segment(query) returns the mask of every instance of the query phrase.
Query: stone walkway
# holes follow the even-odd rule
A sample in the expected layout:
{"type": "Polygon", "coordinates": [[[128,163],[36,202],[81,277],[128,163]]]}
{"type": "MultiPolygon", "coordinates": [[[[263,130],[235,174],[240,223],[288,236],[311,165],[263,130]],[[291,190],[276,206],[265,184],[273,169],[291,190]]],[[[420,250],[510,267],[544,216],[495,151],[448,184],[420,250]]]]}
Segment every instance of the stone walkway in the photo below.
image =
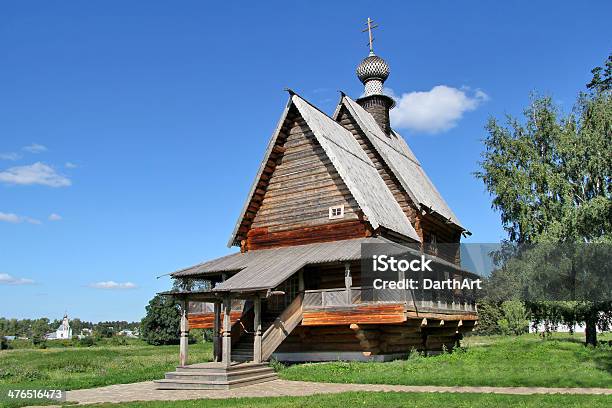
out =
{"type": "Polygon", "coordinates": [[[304,396],[318,394],[323,394],[359,391],[429,392],[478,393],[513,394],[518,395],[543,394],[599,394],[612,395],[612,389],[600,388],[555,388],[533,387],[456,387],[434,386],[415,386],[372,384],[342,384],[276,380],[264,383],[228,390],[156,390],[153,382],[145,382],[113,385],[98,388],[67,391],[67,401],[83,404],[101,403],[106,402],[113,403],[135,401],[174,400],[184,400],[208,398],[217,399],[248,397],[304,396]]]}

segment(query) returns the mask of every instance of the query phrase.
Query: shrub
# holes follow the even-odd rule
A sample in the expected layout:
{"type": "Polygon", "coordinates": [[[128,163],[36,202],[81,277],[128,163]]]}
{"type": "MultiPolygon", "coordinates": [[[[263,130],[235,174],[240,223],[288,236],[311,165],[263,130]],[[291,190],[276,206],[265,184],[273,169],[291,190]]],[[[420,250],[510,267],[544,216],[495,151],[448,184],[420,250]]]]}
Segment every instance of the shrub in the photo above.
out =
{"type": "Polygon", "coordinates": [[[128,343],[125,337],[115,336],[114,336],[109,341],[111,345],[116,346],[124,346],[128,344],[128,343]]]}
{"type": "Polygon", "coordinates": [[[529,325],[529,321],[527,318],[527,311],[523,303],[517,300],[513,300],[509,301],[502,302],[501,308],[504,316],[498,322],[500,328],[502,333],[508,335],[520,335],[528,332],[529,325]]]}
{"type": "Polygon", "coordinates": [[[78,345],[81,347],[90,347],[95,345],[95,341],[93,337],[87,336],[89,337],[84,337],[80,339],[79,338],[78,345]]]}
{"type": "Polygon", "coordinates": [[[9,344],[7,339],[2,335],[0,333],[0,350],[4,350],[9,348],[9,344]]]}
{"type": "Polygon", "coordinates": [[[275,372],[279,372],[285,369],[286,367],[283,363],[279,361],[274,358],[271,358],[269,363],[270,367],[274,369],[275,372]]]}
{"type": "Polygon", "coordinates": [[[478,313],[479,317],[478,324],[475,329],[475,333],[483,335],[492,335],[501,333],[501,329],[498,322],[504,317],[502,309],[495,302],[488,300],[484,300],[478,303],[478,313]]]}

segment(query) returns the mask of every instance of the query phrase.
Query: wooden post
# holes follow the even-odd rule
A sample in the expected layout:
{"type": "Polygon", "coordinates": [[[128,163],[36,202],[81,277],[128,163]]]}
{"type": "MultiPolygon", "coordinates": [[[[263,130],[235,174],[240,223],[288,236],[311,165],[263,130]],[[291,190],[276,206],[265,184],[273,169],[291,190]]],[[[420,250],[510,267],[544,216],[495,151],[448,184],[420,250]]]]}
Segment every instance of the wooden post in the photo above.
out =
{"type": "Polygon", "coordinates": [[[215,301],[214,306],[214,311],[213,334],[213,361],[218,363],[221,359],[221,337],[220,339],[221,333],[221,303],[215,301]]]}
{"type": "Polygon", "coordinates": [[[188,315],[189,303],[188,298],[185,298],[182,303],[181,308],[180,333],[180,342],[179,365],[182,366],[186,366],[188,359],[188,348],[189,330],[188,315]]]}
{"type": "Polygon", "coordinates": [[[304,277],[303,273],[303,269],[299,269],[301,270],[298,273],[298,290],[300,293],[304,292],[305,288],[304,277]]]}
{"type": "Polygon", "coordinates": [[[350,265],[349,263],[345,263],[345,285],[346,293],[347,305],[350,305],[352,302],[352,296],[351,292],[352,280],[350,269],[350,265]]]}
{"type": "Polygon", "coordinates": [[[261,299],[258,294],[254,299],[254,330],[255,328],[254,339],[253,362],[256,363],[260,363],[262,359],[262,335],[261,312],[261,299]]]}
{"type": "Polygon", "coordinates": [[[229,296],[225,296],[223,303],[223,324],[222,347],[222,361],[225,366],[229,367],[231,364],[231,322],[230,318],[231,308],[231,299],[229,296]]]}

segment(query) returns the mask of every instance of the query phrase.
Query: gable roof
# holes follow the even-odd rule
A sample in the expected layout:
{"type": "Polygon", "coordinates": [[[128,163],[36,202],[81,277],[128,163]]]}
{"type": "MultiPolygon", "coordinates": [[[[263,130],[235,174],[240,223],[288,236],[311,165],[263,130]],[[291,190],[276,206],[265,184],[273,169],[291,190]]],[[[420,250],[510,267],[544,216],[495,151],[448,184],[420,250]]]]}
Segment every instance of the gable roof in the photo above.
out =
{"type": "Polygon", "coordinates": [[[417,241],[421,241],[415,230],[372,163],[351,133],[341,125],[296,94],[291,93],[288,103],[267,148],[265,155],[229,242],[228,247],[236,244],[236,236],[259,181],[291,106],[295,106],[330,160],[334,167],[374,229],[381,227],[385,228],[417,241]]]}
{"type": "Polygon", "coordinates": [[[442,197],[427,175],[419,162],[401,135],[393,130],[390,136],[384,133],[371,114],[348,96],[343,95],[334,115],[334,119],[338,118],[341,106],[345,106],[356,121],[366,136],[397,178],[405,190],[415,203],[424,206],[440,215],[464,230],[459,220],[442,197]]]}

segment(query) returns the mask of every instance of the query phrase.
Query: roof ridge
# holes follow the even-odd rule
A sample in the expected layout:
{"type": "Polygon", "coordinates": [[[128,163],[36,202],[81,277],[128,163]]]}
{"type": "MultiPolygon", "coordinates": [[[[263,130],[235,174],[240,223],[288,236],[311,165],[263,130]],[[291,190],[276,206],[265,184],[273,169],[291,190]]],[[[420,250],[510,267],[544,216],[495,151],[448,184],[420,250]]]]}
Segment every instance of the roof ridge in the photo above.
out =
{"type": "MultiPolygon", "coordinates": [[[[379,140],[384,143],[389,147],[394,150],[399,154],[405,157],[420,167],[421,167],[420,162],[414,160],[403,152],[399,150],[394,146],[392,145],[386,140],[378,135],[374,132],[369,129],[366,130],[374,135],[379,140]]],[[[355,101],[351,98],[344,94],[344,98],[345,98],[352,102],[366,114],[370,116],[374,121],[375,119],[371,114],[371,113],[366,110],[362,107],[355,101]]],[[[398,134],[395,130],[391,128],[391,130],[395,135],[397,137],[403,137],[398,134]]],[[[382,133],[382,128],[381,131],[382,133]]]]}
{"type": "MultiPolygon", "coordinates": [[[[376,168],[372,162],[368,160],[368,161],[365,160],[338,143],[333,139],[324,134],[319,137],[323,137],[343,150],[371,167],[376,168]]],[[[294,93],[294,95],[298,97],[309,105],[314,108],[319,112],[323,114],[326,118],[330,120],[330,123],[332,123],[340,129],[342,129],[342,131],[350,133],[347,129],[336,121],[331,117],[326,114],[307,100],[299,95],[294,93]]]]}
{"type": "Polygon", "coordinates": [[[398,140],[398,147],[394,146],[388,141],[380,137],[377,132],[380,128],[370,113],[349,97],[345,95],[340,102],[354,119],[365,135],[372,143],[375,150],[379,153],[386,164],[396,176],[402,186],[411,197],[416,205],[423,206],[423,205],[459,227],[465,229],[426,173],[418,159],[410,157],[410,152],[414,155],[405,140],[396,131],[392,129],[398,140]],[[417,179],[408,182],[405,172],[411,173],[407,177],[417,179]],[[398,154],[402,158],[392,159],[393,153],[398,154]],[[402,143],[408,152],[401,151],[402,143]],[[401,165],[402,160],[411,165],[401,165]],[[376,126],[376,131],[372,130],[372,126],[376,126]],[[409,170],[410,166],[414,166],[414,170],[409,170]]]}

